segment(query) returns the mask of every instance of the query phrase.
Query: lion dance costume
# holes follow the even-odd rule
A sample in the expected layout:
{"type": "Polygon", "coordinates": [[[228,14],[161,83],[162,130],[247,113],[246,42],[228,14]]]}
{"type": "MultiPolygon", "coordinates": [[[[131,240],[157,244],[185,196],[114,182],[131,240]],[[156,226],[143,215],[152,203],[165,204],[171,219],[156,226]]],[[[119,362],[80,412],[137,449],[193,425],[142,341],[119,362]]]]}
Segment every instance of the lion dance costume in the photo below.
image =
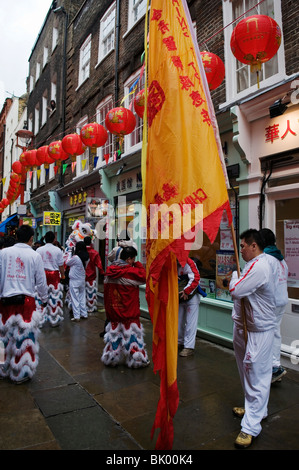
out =
{"type": "Polygon", "coordinates": [[[104,281],[104,300],[107,319],[109,323],[106,327],[106,333],[104,337],[105,347],[101,358],[103,363],[108,366],[116,366],[123,363],[130,368],[135,368],[144,367],[149,364],[148,357],[145,347],[143,335],[143,328],[140,322],[139,289],[139,285],[144,284],[146,279],[146,273],[144,268],[140,262],[136,262],[132,266],[122,260],[115,260],[106,270],[104,281]]]}

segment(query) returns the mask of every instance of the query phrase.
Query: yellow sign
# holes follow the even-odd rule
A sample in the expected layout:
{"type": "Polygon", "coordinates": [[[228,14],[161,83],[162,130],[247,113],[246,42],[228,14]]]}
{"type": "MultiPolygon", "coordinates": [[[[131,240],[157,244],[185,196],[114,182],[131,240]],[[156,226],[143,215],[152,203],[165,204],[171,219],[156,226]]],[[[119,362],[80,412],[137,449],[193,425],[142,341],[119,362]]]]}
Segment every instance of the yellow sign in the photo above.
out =
{"type": "Polygon", "coordinates": [[[61,225],[61,213],[59,212],[44,212],[43,215],[43,225],[61,225]]]}

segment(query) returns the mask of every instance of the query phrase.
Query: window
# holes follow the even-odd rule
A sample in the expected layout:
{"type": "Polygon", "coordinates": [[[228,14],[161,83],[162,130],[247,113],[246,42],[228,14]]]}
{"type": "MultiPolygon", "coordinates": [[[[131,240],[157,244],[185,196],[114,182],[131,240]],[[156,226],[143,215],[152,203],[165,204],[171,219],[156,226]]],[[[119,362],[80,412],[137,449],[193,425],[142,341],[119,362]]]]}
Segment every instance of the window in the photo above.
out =
{"type": "MultiPolygon", "coordinates": [[[[115,150],[115,137],[108,131],[108,138],[104,146],[98,148],[97,154],[98,158],[97,167],[105,165],[106,161],[105,156],[110,163],[113,159],[115,150]]],[[[97,123],[103,125],[105,128],[105,118],[109,110],[113,109],[113,101],[111,95],[104,100],[104,101],[99,104],[97,108],[96,121],[97,123]]]]}
{"type": "Polygon", "coordinates": [[[99,54],[98,61],[100,62],[110,51],[114,49],[115,27],[115,2],[102,18],[100,24],[99,47],[99,54]]]}
{"type": "MultiPolygon", "coordinates": [[[[231,33],[239,21],[233,22],[238,18],[242,19],[246,17],[258,14],[262,14],[272,17],[281,26],[281,5],[279,0],[266,0],[259,4],[254,0],[223,0],[224,25],[230,25],[224,29],[225,41],[225,49],[226,83],[227,101],[235,100],[236,97],[241,98],[257,90],[257,73],[250,73],[250,66],[239,62],[233,55],[230,46],[231,33]]],[[[260,88],[274,84],[282,78],[285,73],[283,45],[281,45],[276,55],[269,61],[261,65],[262,69],[259,73],[260,88]]]]}
{"type": "Polygon", "coordinates": [[[91,45],[91,36],[90,34],[83,44],[80,50],[79,67],[79,86],[89,77],[90,67],[91,45]]]}
{"type": "Polygon", "coordinates": [[[141,146],[142,141],[143,137],[143,121],[136,113],[134,109],[134,99],[139,91],[144,88],[145,80],[145,75],[140,70],[129,78],[129,79],[125,84],[124,95],[127,96],[126,100],[125,107],[129,108],[134,114],[136,118],[136,127],[132,133],[125,137],[125,152],[127,152],[137,145],[141,146]],[[129,93],[134,92],[131,94],[129,93]]]}
{"type": "Polygon", "coordinates": [[[42,98],[42,121],[41,125],[43,126],[46,123],[47,119],[47,98],[46,93],[42,98]]]}
{"type": "Polygon", "coordinates": [[[58,28],[54,26],[53,28],[52,35],[52,52],[53,52],[57,45],[58,41],[58,28]]]}
{"type": "Polygon", "coordinates": [[[48,59],[48,47],[44,47],[43,58],[43,66],[44,68],[47,63],[48,59]]]}
{"type": "MultiPolygon", "coordinates": [[[[89,148],[87,148],[85,152],[83,154],[76,157],[76,169],[75,167],[77,177],[88,173],[89,167],[89,148]]],[[[78,123],[76,127],[76,133],[80,135],[81,128],[86,124],[88,123],[88,119],[86,115],[85,117],[81,119],[78,123]]],[[[72,172],[74,173],[73,163],[72,165],[72,172]]]]}
{"type": "Polygon", "coordinates": [[[37,82],[40,76],[40,69],[41,67],[39,62],[37,62],[36,65],[36,82],[37,82]]]}
{"type": "Polygon", "coordinates": [[[134,25],[146,12],[147,1],[145,0],[129,0],[129,6],[128,25],[128,29],[132,28],[134,25]]]}
{"type": "Polygon", "coordinates": [[[34,86],[34,78],[31,74],[30,76],[29,88],[29,92],[30,94],[33,90],[34,86]]]}
{"type": "Polygon", "coordinates": [[[39,122],[40,116],[39,105],[35,108],[34,125],[34,134],[37,135],[39,131],[39,122]]]}

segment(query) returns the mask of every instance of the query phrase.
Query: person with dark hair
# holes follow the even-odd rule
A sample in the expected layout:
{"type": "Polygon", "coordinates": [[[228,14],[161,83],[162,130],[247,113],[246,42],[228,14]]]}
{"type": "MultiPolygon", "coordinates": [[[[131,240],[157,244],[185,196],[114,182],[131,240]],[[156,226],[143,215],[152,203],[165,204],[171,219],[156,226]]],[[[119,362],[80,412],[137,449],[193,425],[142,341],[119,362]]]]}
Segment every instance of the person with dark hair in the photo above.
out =
{"type": "Polygon", "coordinates": [[[236,360],[244,393],[244,407],[237,407],[233,409],[234,414],[242,418],[241,425],[241,431],[235,441],[235,446],[244,448],[250,446],[254,437],[258,436],[261,431],[261,421],[267,416],[272,374],[272,352],[276,319],[275,314],[275,299],[273,274],[266,255],[263,251],[264,246],[260,233],[254,229],[250,229],[240,234],[241,244],[241,255],[246,263],[239,278],[236,271],[233,272],[229,287],[234,303],[232,315],[234,325],[233,342],[236,360]]]}
{"type": "Polygon", "coordinates": [[[76,244],[73,255],[72,256],[72,251],[68,251],[68,257],[66,260],[66,265],[70,267],[69,276],[69,286],[71,302],[73,313],[73,317],[71,320],[76,322],[80,321],[80,318],[86,319],[88,316],[86,307],[85,284],[85,274],[86,266],[89,260],[89,256],[86,247],[85,243],[82,241],[76,244]]]}
{"type": "Polygon", "coordinates": [[[84,238],[84,242],[86,246],[89,256],[89,261],[86,270],[86,279],[85,277],[86,285],[86,295],[87,309],[89,313],[97,310],[97,282],[96,278],[98,268],[99,274],[104,274],[101,259],[99,253],[93,248],[91,236],[90,238],[89,236],[84,238]]]}
{"type": "Polygon", "coordinates": [[[46,275],[49,294],[49,301],[47,307],[44,311],[43,320],[43,325],[47,320],[53,328],[57,326],[63,321],[63,287],[60,281],[65,278],[63,254],[61,250],[54,245],[55,235],[53,231],[48,231],[44,237],[46,244],[40,247],[35,251],[41,255],[46,275]]]}
{"type": "Polygon", "coordinates": [[[269,229],[263,227],[260,231],[264,244],[264,251],[266,254],[274,275],[275,286],[276,318],[276,324],[274,337],[273,354],[273,359],[272,382],[280,381],[282,377],[286,374],[286,370],[281,365],[280,359],[281,357],[281,322],[288,300],[287,280],[288,278],[288,267],[281,252],[277,247],[275,234],[269,229]]]}
{"type": "Polygon", "coordinates": [[[108,260],[111,262],[116,261],[114,260],[120,259],[120,255],[123,247],[131,246],[135,248],[137,251],[137,246],[135,242],[131,239],[127,230],[122,230],[118,237],[117,238],[117,246],[116,246],[109,252],[108,256],[108,260]]]}
{"type": "Polygon", "coordinates": [[[16,231],[17,243],[2,250],[0,260],[0,339],[5,348],[5,358],[4,363],[0,365],[0,377],[7,377],[16,383],[20,383],[33,377],[37,368],[39,347],[38,339],[40,322],[42,313],[35,303],[35,291],[36,289],[44,307],[48,304],[48,292],[45,273],[43,267],[41,256],[32,249],[34,230],[29,225],[23,225],[16,231]]]}
{"type": "Polygon", "coordinates": [[[139,286],[145,283],[146,279],[146,273],[144,268],[140,262],[136,262],[137,250],[133,247],[124,247],[121,252],[119,260],[115,260],[106,270],[104,281],[104,301],[108,324],[106,328],[106,333],[104,337],[105,345],[101,360],[108,366],[115,366],[123,363],[130,368],[136,368],[148,366],[149,362],[144,342],[143,328],[140,319],[139,286]]]}

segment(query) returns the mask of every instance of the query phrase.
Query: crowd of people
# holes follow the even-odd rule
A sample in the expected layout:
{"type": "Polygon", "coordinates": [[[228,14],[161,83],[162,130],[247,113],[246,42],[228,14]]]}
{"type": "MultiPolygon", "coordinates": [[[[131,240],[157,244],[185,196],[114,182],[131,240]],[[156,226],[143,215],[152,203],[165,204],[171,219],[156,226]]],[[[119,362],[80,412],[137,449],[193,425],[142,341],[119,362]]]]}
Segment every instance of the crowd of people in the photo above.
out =
{"type": "MultiPolygon", "coordinates": [[[[53,328],[63,322],[64,284],[68,284],[69,305],[71,309],[73,323],[88,318],[88,314],[96,309],[97,271],[104,276],[104,301],[106,320],[103,335],[105,344],[101,359],[106,366],[124,364],[132,369],[150,365],[145,345],[143,328],[140,321],[139,286],[146,283],[146,272],[142,264],[136,260],[137,246],[126,234],[119,237],[117,245],[108,255],[110,264],[104,272],[99,254],[93,247],[91,238],[87,237],[64,255],[61,246],[57,243],[53,232],[47,232],[43,240],[33,247],[34,230],[29,225],[21,225],[16,232],[16,240],[10,237],[0,240],[0,341],[5,350],[4,359],[0,365],[0,378],[8,377],[17,384],[32,378],[38,365],[39,335],[41,327],[48,321],[53,328]]],[[[245,265],[242,272],[233,272],[229,287],[233,302],[232,320],[234,325],[233,340],[234,352],[244,394],[244,404],[233,408],[233,413],[241,419],[241,430],[235,442],[237,447],[248,447],[261,431],[261,422],[266,417],[271,383],[282,378],[286,372],[280,364],[280,351],[281,347],[280,324],[288,299],[287,285],[288,269],[282,254],[277,247],[274,233],[268,229],[257,230],[249,229],[240,235],[240,249],[245,265]]],[[[179,319],[178,324],[178,354],[183,358],[194,354],[198,320],[200,297],[203,293],[199,288],[200,274],[195,262],[189,257],[185,266],[178,265],[179,319]]]]}

